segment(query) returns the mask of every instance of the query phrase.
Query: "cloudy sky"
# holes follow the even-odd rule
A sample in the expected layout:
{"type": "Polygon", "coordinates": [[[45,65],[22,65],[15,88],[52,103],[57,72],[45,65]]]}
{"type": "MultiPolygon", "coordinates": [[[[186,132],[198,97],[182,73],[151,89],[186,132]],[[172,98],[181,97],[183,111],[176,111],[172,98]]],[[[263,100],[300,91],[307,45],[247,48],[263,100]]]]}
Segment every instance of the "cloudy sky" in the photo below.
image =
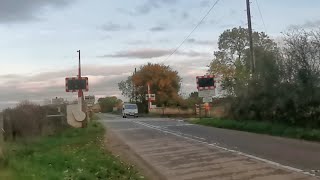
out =
{"type": "MultiPolygon", "coordinates": [[[[83,75],[88,76],[90,85],[90,94],[101,96],[108,95],[121,95],[116,84],[125,78],[133,72],[135,68],[148,62],[169,64],[183,77],[183,93],[187,94],[196,89],[195,82],[195,76],[204,74],[211,59],[219,35],[224,29],[240,26],[246,26],[245,0],[220,0],[205,20],[176,53],[168,59],[168,55],[174,50],[196,25],[216,0],[83,0],[0,0],[0,107],[11,105],[18,101],[27,99],[39,102],[46,98],[61,97],[72,99],[76,94],[69,94],[64,91],[64,78],[77,75],[77,50],[81,49],[83,69],[83,75]]],[[[319,0],[252,0],[253,29],[259,31],[265,31],[274,38],[279,38],[288,27],[299,27],[312,28],[320,26],[319,0]],[[259,6],[264,20],[264,26],[258,8],[259,6]]]]}

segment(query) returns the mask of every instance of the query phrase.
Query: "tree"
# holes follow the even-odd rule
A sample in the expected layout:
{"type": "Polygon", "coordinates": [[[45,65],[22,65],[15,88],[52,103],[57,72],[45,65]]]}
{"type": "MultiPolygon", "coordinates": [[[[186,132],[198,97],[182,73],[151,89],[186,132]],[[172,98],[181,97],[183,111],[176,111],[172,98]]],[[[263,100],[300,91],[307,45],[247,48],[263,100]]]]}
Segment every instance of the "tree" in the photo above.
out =
{"type": "Polygon", "coordinates": [[[155,104],[158,106],[178,106],[181,99],[178,93],[180,89],[181,83],[181,79],[177,71],[172,70],[170,66],[168,66],[161,64],[156,64],[148,63],[148,64],[141,66],[139,70],[132,76],[129,76],[127,80],[119,83],[119,88],[122,92],[122,94],[132,100],[137,99],[139,103],[141,103],[146,106],[147,103],[145,98],[147,93],[147,87],[150,83],[150,89],[152,94],[156,94],[156,99],[155,104]],[[134,90],[132,89],[134,84],[134,90]]]}
{"type": "MultiPolygon", "coordinates": [[[[250,59],[249,48],[248,31],[244,28],[240,27],[226,30],[219,36],[218,46],[219,50],[214,53],[214,57],[213,61],[209,64],[209,72],[212,74],[216,74],[223,75],[223,86],[227,92],[231,95],[235,96],[239,96],[243,95],[248,92],[248,88],[250,77],[250,59]]],[[[268,37],[265,33],[261,32],[253,32],[254,50],[257,58],[256,63],[256,75],[261,79],[265,79],[266,71],[265,64],[268,60],[266,59],[276,59],[279,55],[279,50],[275,42],[268,37]]],[[[271,69],[274,70],[273,66],[271,69]]]]}
{"type": "Polygon", "coordinates": [[[139,71],[133,76],[133,81],[135,86],[137,90],[137,93],[143,101],[146,93],[147,95],[147,86],[149,83],[151,92],[152,93],[156,94],[156,102],[155,100],[156,105],[160,106],[164,105],[165,106],[172,106],[172,105],[176,106],[179,99],[179,92],[181,84],[181,79],[177,71],[172,70],[170,67],[162,64],[155,64],[149,63],[141,67],[139,71]]]}
{"type": "MultiPolygon", "coordinates": [[[[219,50],[214,53],[216,59],[214,60],[226,65],[233,66],[235,65],[236,61],[240,61],[242,65],[243,64],[248,64],[249,61],[243,61],[246,59],[242,57],[249,55],[247,53],[249,50],[248,30],[246,28],[238,27],[239,28],[228,29],[223,32],[219,37],[218,46],[219,50]]],[[[253,42],[255,48],[261,48],[265,51],[276,51],[277,47],[276,43],[272,40],[263,32],[253,32],[253,42]]]]}
{"type": "MultiPolygon", "coordinates": [[[[283,86],[284,86],[291,90],[288,92],[283,88],[283,97],[285,101],[282,105],[283,109],[291,108],[290,113],[293,118],[291,119],[292,123],[299,125],[306,125],[314,127],[320,126],[320,108],[319,110],[320,102],[320,30],[314,30],[308,31],[301,29],[295,29],[286,33],[284,38],[285,46],[283,49],[283,54],[284,56],[281,69],[283,86]],[[291,104],[288,108],[287,104],[291,104]]],[[[285,112],[280,115],[284,116],[285,112]]]]}
{"type": "Polygon", "coordinates": [[[127,80],[119,82],[118,85],[120,92],[121,90],[122,95],[128,98],[129,98],[130,103],[131,102],[133,102],[134,94],[135,93],[133,87],[132,76],[129,76],[127,79],[127,80]]]}
{"type": "Polygon", "coordinates": [[[234,64],[237,59],[241,59],[242,55],[243,55],[245,50],[248,49],[249,43],[248,38],[247,40],[248,35],[248,31],[244,28],[239,27],[239,28],[228,29],[223,32],[219,37],[219,40],[218,45],[219,51],[215,52],[215,56],[217,56],[220,60],[226,64],[230,63],[234,64]]]}
{"type": "Polygon", "coordinates": [[[100,104],[101,112],[107,113],[105,112],[112,112],[114,107],[120,108],[119,107],[121,106],[122,102],[123,101],[114,96],[112,96],[110,97],[99,98],[98,100],[99,106],[100,104]]]}
{"type": "Polygon", "coordinates": [[[283,38],[284,44],[282,49],[278,48],[275,42],[262,32],[253,32],[254,49],[256,61],[256,67],[254,77],[250,77],[250,56],[247,37],[246,30],[242,28],[235,28],[223,32],[219,39],[219,50],[214,53],[214,58],[210,65],[209,73],[224,75],[223,86],[229,93],[232,97],[231,113],[234,118],[239,119],[264,120],[275,121],[291,125],[316,128],[320,126],[320,30],[305,31],[300,29],[287,32],[283,38]]]}
{"type": "Polygon", "coordinates": [[[189,96],[186,100],[187,106],[190,107],[194,107],[196,103],[197,104],[201,104],[202,102],[202,98],[199,97],[199,93],[196,91],[191,93],[190,94],[189,96]]]}

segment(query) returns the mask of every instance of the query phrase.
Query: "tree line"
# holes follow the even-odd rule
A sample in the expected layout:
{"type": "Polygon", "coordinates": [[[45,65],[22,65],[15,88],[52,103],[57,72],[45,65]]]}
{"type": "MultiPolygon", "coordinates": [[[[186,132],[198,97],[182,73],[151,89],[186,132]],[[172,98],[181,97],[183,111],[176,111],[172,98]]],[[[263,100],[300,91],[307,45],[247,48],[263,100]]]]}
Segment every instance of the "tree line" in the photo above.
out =
{"type": "MultiPolygon", "coordinates": [[[[269,121],[283,123],[294,126],[313,127],[320,127],[320,30],[306,30],[298,29],[290,30],[279,37],[278,44],[264,32],[253,32],[253,37],[255,61],[255,70],[253,74],[250,70],[250,56],[248,36],[247,28],[237,27],[225,30],[219,37],[218,44],[218,50],[214,52],[213,59],[209,65],[208,73],[216,75],[222,75],[222,85],[228,96],[227,98],[231,104],[230,114],[230,118],[241,120],[269,121]]],[[[147,93],[147,84],[150,84],[151,92],[157,95],[155,103],[158,107],[177,106],[188,108],[201,101],[196,92],[191,93],[188,98],[183,98],[180,94],[181,82],[181,78],[178,73],[169,66],[162,64],[155,64],[149,63],[142,66],[137,72],[118,84],[120,90],[124,96],[128,98],[131,102],[136,102],[145,108],[147,103],[145,96],[147,93]]]]}
{"type": "Polygon", "coordinates": [[[209,72],[213,74],[223,74],[223,87],[231,98],[231,116],[236,119],[244,120],[274,121],[295,126],[300,126],[313,128],[320,127],[320,30],[309,30],[295,29],[284,33],[280,40],[280,45],[278,45],[267,35],[263,32],[253,32],[254,52],[256,61],[255,72],[251,74],[250,67],[250,60],[249,45],[247,29],[239,27],[227,30],[222,33],[219,38],[218,45],[219,50],[214,53],[214,58],[209,67],[209,72]]]}

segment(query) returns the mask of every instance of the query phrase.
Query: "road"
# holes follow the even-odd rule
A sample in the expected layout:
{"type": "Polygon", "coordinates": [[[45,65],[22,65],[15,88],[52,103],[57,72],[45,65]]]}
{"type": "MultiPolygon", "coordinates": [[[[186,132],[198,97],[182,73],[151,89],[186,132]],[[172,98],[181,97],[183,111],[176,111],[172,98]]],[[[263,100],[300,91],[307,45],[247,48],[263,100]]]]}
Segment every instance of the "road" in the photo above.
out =
{"type": "Polygon", "coordinates": [[[320,144],[316,143],[270,136],[202,126],[190,124],[181,120],[176,120],[164,118],[150,118],[124,119],[119,116],[107,114],[100,114],[101,121],[106,126],[108,130],[113,132],[137,154],[157,171],[162,173],[165,179],[241,179],[245,180],[250,179],[270,179],[274,180],[279,179],[319,179],[320,159],[320,144]]]}

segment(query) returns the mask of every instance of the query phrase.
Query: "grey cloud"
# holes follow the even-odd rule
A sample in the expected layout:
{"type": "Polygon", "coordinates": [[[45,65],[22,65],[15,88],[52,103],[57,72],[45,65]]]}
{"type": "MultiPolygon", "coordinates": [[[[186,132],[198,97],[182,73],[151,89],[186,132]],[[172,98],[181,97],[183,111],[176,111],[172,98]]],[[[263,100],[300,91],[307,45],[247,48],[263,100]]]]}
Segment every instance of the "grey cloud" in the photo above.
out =
{"type": "MultiPolygon", "coordinates": [[[[45,99],[50,99],[56,97],[62,97],[71,100],[76,99],[77,93],[65,93],[64,80],[66,76],[73,76],[77,71],[76,67],[70,69],[41,73],[30,76],[24,76],[11,74],[9,75],[1,75],[1,78],[6,77],[7,83],[0,84],[1,91],[0,96],[1,101],[0,104],[0,109],[4,107],[12,106],[12,101],[31,100],[39,102],[45,99]],[[30,83],[36,91],[32,89],[26,89],[20,88],[30,83]],[[44,87],[37,89],[39,85],[44,87]],[[59,80],[59,83],[55,82],[59,80]]],[[[143,64],[127,65],[114,65],[110,66],[104,65],[87,65],[83,64],[83,76],[89,76],[89,92],[85,92],[85,95],[89,94],[94,95],[106,96],[115,95],[122,98],[121,93],[118,89],[118,82],[125,79],[130,75],[134,68],[143,64]]],[[[179,72],[179,75],[183,78],[182,88],[184,93],[188,94],[191,92],[196,90],[195,80],[195,76],[202,75],[206,72],[206,67],[210,62],[210,57],[209,55],[205,57],[183,57],[175,59],[175,61],[169,60],[165,62],[168,65],[179,72]]],[[[164,61],[154,61],[157,62],[162,62],[164,61]]]]}
{"type": "MultiPolygon", "coordinates": [[[[228,24],[223,24],[218,26],[219,28],[224,29],[229,29],[234,27],[238,27],[237,26],[236,24],[232,24],[226,23],[228,24]]],[[[245,23],[241,21],[240,24],[244,24],[245,23]]]]}
{"type": "Polygon", "coordinates": [[[0,75],[0,79],[14,79],[22,77],[21,75],[11,74],[6,74],[4,75],[0,75]]]}
{"type": "Polygon", "coordinates": [[[103,40],[107,40],[112,39],[112,36],[110,35],[105,35],[100,38],[103,40]]]}
{"type": "Polygon", "coordinates": [[[141,5],[137,7],[136,8],[136,12],[140,14],[146,14],[150,12],[152,8],[156,8],[160,7],[155,3],[152,3],[150,0],[150,3],[146,3],[141,5]]]}
{"type": "Polygon", "coordinates": [[[145,0],[145,2],[135,7],[133,11],[123,9],[122,8],[120,12],[122,12],[128,15],[142,15],[150,13],[152,10],[160,8],[166,5],[171,5],[177,3],[178,0],[145,0]]]}
{"type": "MultiPolygon", "coordinates": [[[[161,57],[169,55],[175,50],[172,49],[137,49],[133,50],[130,50],[117,52],[117,53],[100,56],[99,57],[103,58],[107,57],[120,58],[126,58],[143,59],[147,59],[161,57]]],[[[185,56],[189,57],[206,56],[208,53],[199,52],[195,51],[179,51],[179,50],[175,52],[175,55],[185,56]]]]}
{"type": "Polygon", "coordinates": [[[136,15],[134,12],[123,8],[117,8],[117,11],[123,14],[125,14],[131,16],[136,15]]]}
{"type": "Polygon", "coordinates": [[[100,27],[102,30],[107,31],[116,31],[125,30],[129,30],[134,29],[133,25],[129,23],[126,25],[117,24],[112,22],[109,22],[105,24],[100,27]]]}
{"type": "Polygon", "coordinates": [[[1,0],[0,3],[1,3],[0,8],[0,23],[7,23],[20,22],[36,20],[40,19],[40,15],[41,11],[42,10],[47,7],[54,7],[52,8],[58,7],[56,8],[64,7],[72,3],[74,1],[72,0],[1,0]]]}
{"type": "Polygon", "coordinates": [[[169,10],[170,13],[174,15],[177,11],[176,9],[172,8],[169,10]]]}
{"type": "Polygon", "coordinates": [[[172,42],[168,39],[159,39],[158,42],[161,43],[167,43],[172,42]]]}
{"type": "Polygon", "coordinates": [[[173,50],[163,49],[139,49],[135,50],[121,51],[114,54],[106,55],[100,57],[107,57],[124,58],[132,58],[147,59],[151,58],[160,57],[170,54],[172,51],[173,50]]]}
{"type": "Polygon", "coordinates": [[[167,29],[167,25],[165,24],[161,24],[157,26],[155,26],[149,29],[151,32],[155,32],[164,31],[167,29]]]}
{"type": "MultiPolygon", "coordinates": [[[[39,102],[45,99],[51,99],[55,97],[62,97],[66,99],[70,100],[75,98],[77,94],[75,93],[69,93],[65,92],[65,87],[63,86],[51,86],[38,91],[29,91],[22,89],[18,89],[11,87],[1,87],[2,92],[1,92],[0,96],[1,100],[5,102],[12,101],[17,101],[28,100],[39,101],[39,102]]],[[[89,91],[84,93],[86,95],[90,94],[95,95],[102,95],[106,96],[115,95],[121,96],[121,92],[118,90],[117,83],[119,82],[127,77],[126,75],[121,75],[123,76],[118,76],[108,79],[107,78],[103,79],[99,82],[99,84],[92,85],[92,83],[90,86],[90,77],[89,80],[89,91]]],[[[61,80],[64,81],[64,78],[61,80]]],[[[0,109],[1,111],[1,106],[0,109]]]]}
{"type": "Polygon", "coordinates": [[[193,44],[206,45],[213,45],[217,44],[217,41],[203,40],[198,40],[194,38],[191,38],[187,40],[187,43],[193,44]]]}
{"type": "Polygon", "coordinates": [[[210,1],[208,0],[204,0],[200,2],[200,7],[208,7],[210,3],[210,1]]]}
{"type": "Polygon", "coordinates": [[[158,39],[154,41],[146,40],[135,40],[127,41],[126,43],[130,45],[139,45],[154,44],[163,43],[167,43],[172,42],[168,39],[162,38],[163,39],[158,39]]]}
{"type": "MultiPolygon", "coordinates": [[[[65,77],[75,76],[78,69],[75,68],[58,71],[46,72],[30,76],[25,76],[10,74],[12,75],[1,75],[1,81],[4,82],[0,84],[1,91],[0,98],[2,102],[17,101],[26,100],[24,99],[33,100],[37,100],[50,99],[56,97],[62,97],[72,99],[72,96],[76,95],[76,93],[66,93],[64,85],[65,77]]],[[[134,69],[134,66],[124,65],[103,66],[89,65],[83,65],[83,72],[84,76],[89,76],[89,92],[84,94],[112,95],[118,95],[122,94],[118,91],[117,83],[124,79],[128,76],[128,71],[134,69]]]]}
{"type": "Polygon", "coordinates": [[[320,26],[320,20],[316,20],[314,21],[306,21],[305,23],[298,25],[291,25],[290,24],[289,29],[293,29],[306,28],[306,29],[319,28],[320,26]]]}
{"type": "Polygon", "coordinates": [[[189,13],[187,12],[182,12],[181,16],[182,20],[183,18],[184,20],[189,18],[189,13]]]}
{"type": "Polygon", "coordinates": [[[200,52],[189,50],[191,51],[186,51],[180,52],[182,51],[177,51],[176,54],[179,55],[190,57],[193,57],[206,56],[209,54],[204,52],[200,52]]]}
{"type": "Polygon", "coordinates": [[[138,45],[145,44],[149,44],[152,42],[145,40],[135,40],[127,42],[127,44],[132,45],[138,45]]]}

